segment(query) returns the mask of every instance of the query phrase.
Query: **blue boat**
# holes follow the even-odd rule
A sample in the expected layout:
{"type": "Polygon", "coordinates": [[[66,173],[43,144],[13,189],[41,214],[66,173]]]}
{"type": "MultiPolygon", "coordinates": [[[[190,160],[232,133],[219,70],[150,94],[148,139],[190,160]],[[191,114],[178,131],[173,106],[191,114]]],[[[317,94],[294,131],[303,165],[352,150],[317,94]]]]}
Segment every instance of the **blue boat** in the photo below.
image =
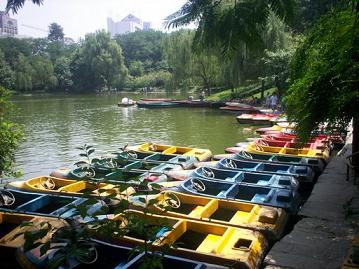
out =
{"type": "Polygon", "coordinates": [[[209,167],[199,167],[192,172],[190,176],[204,178],[208,180],[232,183],[245,184],[275,188],[280,188],[294,190],[298,190],[299,186],[299,182],[292,176],[284,175],[279,175],[267,173],[257,173],[244,171],[234,170],[228,170],[209,167]]]}
{"type": "Polygon", "coordinates": [[[306,166],[302,166],[286,164],[280,164],[264,162],[252,160],[243,160],[226,158],[221,160],[217,163],[216,167],[224,169],[228,169],[242,171],[247,171],[260,172],[272,174],[283,175],[287,175],[295,177],[299,180],[300,183],[313,183],[315,177],[315,173],[310,167],[306,166]]]}
{"type": "Polygon", "coordinates": [[[225,199],[251,203],[275,207],[286,209],[287,212],[295,214],[298,210],[301,202],[301,198],[297,191],[287,189],[273,188],[258,186],[234,183],[218,182],[196,177],[191,177],[182,183],[180,187],[182,191],[195,195],[211,197],[219,199],[225,199]]]}
{"type": "MultiPolygon", "coordinates": [[[[78,214],[74,208],[74,207],[83,203],[88,199],[58,195],[42,194],[29,192],[25,192],[16,190],[8,190],[0,189],[0,210],[6,212],[13,212],[22,213],[40,216],[60,216],[63,218],[72,217],[78,214]]],[[[99,202],[99,203],[92,205],[89,213],[99,211],[104,204],[99,202]]]]}
{"type": "Polygon", "coordinates": [[[280,164],[306,166],[311,167],[316,174],[320,173],[324,170],[325,164],[320,158],[315,158],[301,157],[284,155],[268,154],[264,154],[252,153],[245,151],[240,151],[232,156],[231,158],[236,159],[250,161],[256,161],[272,163],[280,164]]]}
{"type": "MultiPolygon", "coordinates": [[[[134,251],[133,249],[123,246],[116,245],[97,240],[92,240],[97,253],[97,258],[92,264],[82,264],[77,259],[73,258],[70,259],[68,268],[90,268],[113,269],[138,269],[140,266],[146,254],[144,252],[134,251]]],[[[203,263],[196,261],[178,257],[156,253],[160,256],[163,268],[199,269],[203,269],[207,267],[203,263]]],[[[40,256],[39,247],[31,251],[18,253],[19,258],[20,256],[19,262],[24,268],[28,268],[29,264],[33,265],[33,268],[46,268],[49,260],[53,254],[46,254],[46,256],[40,256]]],[[[149,256],[151,253],[147,253],[149,256]]]]}

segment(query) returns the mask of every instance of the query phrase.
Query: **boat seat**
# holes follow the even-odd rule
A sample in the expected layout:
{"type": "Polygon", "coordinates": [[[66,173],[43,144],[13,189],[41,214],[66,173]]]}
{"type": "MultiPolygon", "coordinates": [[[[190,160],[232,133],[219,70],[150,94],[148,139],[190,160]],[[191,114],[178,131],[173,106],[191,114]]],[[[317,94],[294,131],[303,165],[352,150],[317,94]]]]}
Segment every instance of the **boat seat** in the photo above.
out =
{"type": "Polygon", "coordinates": [[[291,191],[283,190],[279,191],[279,192],[277,196],[277,201],[286,202],[290,202],[292,199],[292,195],[291,191]]]}
{"type": "Polygon", "coordinates": [[[213,249],[214,250],[218,243],[221,238],[221,236],[212,234],[208,234],[204,240],[202,242],[197,248],[196,250],[197,252],[208,253],[212,253],[213,249]]]}
{"type": "Polygon", "coordinates": [[[76,182],[60,188],[59,187],[58,191],[69,192],[79,192],[84,189],[86,189],[86,182],[84,181],[78,181],[80,182],[76,182]]]}
{"type": "Polygon", "coordinates": [[[197,219],[197,217],[202,218],[203,216],[204,206],[196,206],[190,213],[188,216],[192,217],[196,217],[197,219]]]}
{"type": "Polygon", "coordinates": [[[262,202],[267,200],[267,194],[255,194],[253,198],[250,200],[253,202],[262,202]]]}
{"type": "Polygon", "coordinates": [[[177,151],[177,147],[175,146],[171,146],[173,147],[170,147],[163,151],[162,154],[175,154],[177,151]]]}
{"type": "Polygon", "coordinates": [[[237,211],[230,220],[229,223],[233,224],[237,224],[246,222],[248,221],[249,213],[247,212],[241,211],[237,211]]]}

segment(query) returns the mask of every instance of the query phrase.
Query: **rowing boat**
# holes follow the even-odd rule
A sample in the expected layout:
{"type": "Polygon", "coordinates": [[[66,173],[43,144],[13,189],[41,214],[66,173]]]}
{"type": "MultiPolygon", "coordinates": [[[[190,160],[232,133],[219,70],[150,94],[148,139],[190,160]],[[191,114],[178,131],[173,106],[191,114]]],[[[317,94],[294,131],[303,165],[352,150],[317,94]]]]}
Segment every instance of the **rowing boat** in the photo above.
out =
{"type": "Polygon", "coordinates": [[[189,147],[176,146],[168,145],[153,143],[144,143],[144,144],[133,146],[128,147],[128,150],[140,151],[141,152],[149,152],[153,153],[158,152],[164,154],[170,154],[188,156],[192,156],[196,157],[199,161],[205,161],[211,158],[212,154],[210,150],[206,149],[193,148],[189,147]]]}
{"type": "Polygon", "coordinates": [[[260,138],[261,139],[256,139],[254,142],[257,144],[265,146],[277,147],[296,148],[310,149],[323,150],[329,150],[329,148],[328,143],[324,141],[324,143],[322,140],[305,143],[296,142],[292,141],[283,141],[260,138]]]}
{"type": "Polygon", "coordinates": [[[299,183],[297,179],[292,175],[288,174],[283,174],[281,175],[273,173],[269,173],[250,171],[236,169],[222,168],[218,168],[218,162],[212,167],[207,166],[203,166],[199,167],[194,170],[189,170],[169,173],[169,176],[176,180],[185,180],[191,177],[195,177],[204,178],[216,182],[224,182],[241,184],[259,186],[263,186],[273,188],[281,188],[295,190],[299,189],[299,183]]]}
{"type": "Polygon", "coordinates": [[[118,215],[114,217],[114,221],[118,221],[126,224],[127,233],[121,238],[114,242],[131,246],[142,245],[148,237],[148,233],[140,233],[132,228],[132,224],[140,222],[145,224],[153,230],[156,235],[156,239],[152,243],[152,249],[159,249],[164,246],[169,246],[167,249],[169,254],[196,260],[208,263],[219,264],[223,266],[229,266],[232,268],[258,268],[268,247],[268,243],[262,234],[251,230],[227,226],[218,224],[202,222],[193,220],[176,218],[172,217],[145,214],[139,211],[131,210],[127,212],[125,219],[123,215],[118,215]]]}
{"type": "Polygon", "coordinates": [[[234,154],[227,154],[215,155],[213,159],[218,160],[225,158],[237,159],[251,161],[256,161],[270,163],[292,165],[297,165],[311,167],[316,174],[318,174],[322,172],[324,168],[325,164],[321,159],[316,158],[300,157],[294,156],[273,154],[267,153],[252,153],[242,150],[234,154]]]}
{"type": "Polygon", "coordinates": [[[245,150],[251,153],[260,153],[258,154],[265,153],[284,155],[287,156],[287,155],[292,156],[316,158],[319,158],[326,162],[327,162],[330,156],[329,155],[329,151],[325,150],[324,151],[320,150],[312,149],[301,149],[293,148],[279,147],[275,147],[259,145],[254,142],[253,142],[249,144],[249,146],[245,150]]]}
{"type": "Polygon", "coordinates": [[[77,196],[82,196],[83,194],[97,196],[107,196],[113,194],[118,194],[129,195],[135,192],[135,188],[129,187],[125,190],[121,192],[118,189],[118,185],[104,183],[85,181],[71,180],[47,176],[40,176],[42,177],[37,177],[26,180],[10,182],[8,185],[9,188],[14,189],[18,189],[32,192],[36,192],[62,195],[77,196]]]}
{"type": "MultiPolygon", "coordinates": [[[[43,216],[61,216],[62,218],[73,217],[79,213],[73,208],[85,202],[86,198],[73,197],[58,195],[52,195],[44,193],[39,193],[27,192],[16,190],[8,190],[0,189],[0,208],[2,212],[24,213],[32,215],[43,216]]],[[[87,207],[88,213],[92,215],[97,212],[101,212],[104,203],[100,201],[97,203],[87,207]]]]}
{"type": "MultiPolygon", "coordinates": [[[[47,193],[56,195],[81,196],[86,196],[90,195],[99,198],[104,198],[110,195],[118,199],[137,193],[137,194],[141,193],[146,194],[156,193],[160,190],[155,190],[151,187],[152,183],[144,184],[140,184],[139,182],[129,183],[122,183],[112,184],[96,182],[71,180],[45,176],[42,177],[37,177],[26,180],[12,182],[8,184],[8,188],[39,193],[47,193]]],[[[179,184],[175,182],[164,182],[156,184],[157,189],[161,187],[164,189],[177,186],[179,184]]]]}
{"type": "MultiPolygon", "coordinates": [[[[158,253],[144,252],[137,251],[131,248],[108,243],[98,240],[92,239],[89,243],[93,244],[93,249],[96,254],[95,257],[92,261],[84,263],[73,257],[68,260],[67,269],[78,268],[86,268],[93,269],[97,268],[106,269],[129,269],[140,268],[145,259],[151,258],[152,255],[156,255],[157,259],[160,259],[163,266],[163,268],[174,268],[197,269],[203,269],[207,268],[203,263],[196,261],[173,256],[158,253]]],[[[51,250],[43,256],[40,255],[40,249],[42,245],[28,252],[18,252],[17,257],[21,266],[25,269],[42,268],[48,268],[48,261],[54,257],[55,253],[51,250]]]]}
{"type": "Polygon", "coordinates": [[[191,194],[210,197],[218,199],[226,199],[263,205],[276,207],[285,209],[285,210],[294,214],[299,208],[301,198],[297,191],[287,189],[273,188],[259,186],[222,182],[217,182],[201,178],[192,177],[183,182],[180,186],[181,190],[191,194]]]}
{"type": "Polygon", "coordinates": [[[198,161],[197,157],[191,156],[178,155],[170,154],[166,154],[149,152],[145,152],[130,150],[126,150],[121,152],[113,152],[112,154],[114,159],[118,160],[125,159],[140,161],[153,164],[160,164],[165,163],[179,165],[184,169],[191,169],[198,161]]]}
{"type": "Polygon", "coordinates": [[[141,100],[136,102],[138,107],[149,108],[166,108],[175,107],[179,105],[173,102],[167,101],[145,101],[141,100]]]}
{"type": "Polygon", "coordinates": [[[298,179],[300,183],[312,183],[315,177],[315,173],[310,167],[304,166],[285,164],[268,163],[252,160],[242,160],[226,158],[219,161],[216,166],[223,169],[229,169],[241,171],[241,170],[265,173],[271,174],[292,176],[298,179]]]}
{"type": "Polygon", "coordinates": [[[274,239],[280,239],[286,224],[287,216],[286,212],[282,209],[240,202],[216,199],[212,198],[191,195],[183,193],[170,191],[166,191],[159,194],[150,196],[134,196],[130,197],[131,206],[142,210],[146,207],[154,213],[178,218],[189,219],[214,223],[242,228],[247,228],[260,231],[274,239]],[[149,202],[154,199],[158,202],[155,203],[149,202]]]}
{"type": "MultiPolygon", "coordinates": [[[[53,217],[34,217],[33,215],[29,215],[21,213],[5,212],[0,212],[0,246],[5,246],[11,248],[15,248],[22,247],[25,241],[23,235],[19,235],[27,231],[34,231],[40,227],[41,223],[45,222],[49,222],[54,228],[63,226],[66,222],[64,220],[53,217]],[[30,223],[33,225],[22,225],[25,223],[30,223]]],[[[50,235],[43,237],[42,242],[48,240],[50,235]]]]}
{"type": "Polygon", "coordinates": [[[260,114],[242,114],[236,117],[238,123],[243,124],[252,124],[265,125],[269,125],[271,126],[273,121],[278,118],[278,114],[272,114],[262,113],[260,114]]]}
{"type": "Polygon", "coordinates": [[[160,162],[148,160],[138,160],[126,158],[105,158],[103,159],[93,159],[91,163],[83,162],[78,163],[72,169],[66,168],[61,168],[54,171],[50,174],[53,177],[69,179],[82,180],[89,179],[93,181],[105,181],[110,183],[134,181],[140,182],[146,180],[152,182],[162,182],[167,180],[165,173],[171,170],[181,170],[183,169],[181,165],[175,162],[160,162]]]}

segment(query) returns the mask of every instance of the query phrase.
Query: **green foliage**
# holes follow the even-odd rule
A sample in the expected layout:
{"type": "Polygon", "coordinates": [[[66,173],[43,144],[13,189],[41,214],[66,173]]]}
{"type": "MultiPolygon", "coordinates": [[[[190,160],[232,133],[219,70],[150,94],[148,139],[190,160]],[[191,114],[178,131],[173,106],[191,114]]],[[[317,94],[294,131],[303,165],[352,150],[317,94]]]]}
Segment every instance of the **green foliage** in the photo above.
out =
{"type": "Polygon", "coordinates": [[[76,90],[85,91],[98,91],[104,88],[109,89],[122,86],[127,76],[127,69],[124,64],[124,60],[122,55],[121,48],[115,41],[111,39],[109,34],[103,31],[99,31],[94,34],[87,34],[80,47],[75,51],[71,67],[73,75],[74,85],[76,90]]]}
{"type": "Polygon", "coordinates": [[[220,47],[223,53],[230,54],[234,52],[244,44],[257,49],[263,48],[264,43],[261,35],[263,28],[266,24],[268,16],[272,12],[289,23],[293,17],[293,0],[281,1],[273,0],[265,1],[261,0],[249,1],[221,0],[217,1],[207,0],[192,0],[186,2],[181,9],[166,18],[167,27],[177,27],[189,24],[196,21],[198,25],[194,39],[196,47],[220,47]]]}
{"type": "Polygon", "coordinates": [[[12,167],[14,160],[14,153],[20,140],[22,136],[22,131],[19,125],[8,120],[14,111],[14,109],[10,101],[10,92],[4,88],[0,86],[0,177],[12,174],[12,167]]]}
{"type": "Polygon", "coordinates": [[[46,57],[36,56],[31,59],[31,63],[33,71],[32,76],[32,88],[35,90],[48,91],[56,87],[58,83],[58,81],[55,75],[54,76],[54,71],[52,63],[50,59],[46,57]]]}
{"type": "Polygon", "coordinates": [[[287,102],[287,108],[289,116],[293,120],[298,121],[298,126],[297,130],[299,134],[303,139],[308,138],[311,131],[317,129],[319,124],[327,122],[334,124],[340,122],[344,124],[349,122],[352,117],[358,117],[359,95],[358,88],[359,66],[358,60],[359,56],[358,46],[359,38],[359,34],[357,22],[357,14],[349,7],[345,10],[337,9],[321,19],[314,26],[307,34],[304,40],[297,50],[291,64],[291,85],[288,93],[287,102]]]}
{"type": "Polygon", "coordinates": [[[295,19],[293,23],[293,29],[299,32],[303,32],[306,29],[312,25],[323,15],[324,15],[341,2],[348,2],[350,1],[334,0],[310,0],[312,1],[304,0],[296,0],[295,6],[295,10],[296,14],[295,19]]]}
{"type": "Polygon", "coordinates": [[[129,70],[129,74],[132,76],[138,77],[143,75],[144,71],[143,63],[140,61],[134,61],[130,63],[129,70]]]}
{"type": "Polygon", "coordinates": [[[72,87],[73,83],[72,78],[72,74],[70,68],[70,61],[66,56],[65,58],[64,56],[57,59],[54,65],[54,75],[56,76],[58,83],[58,89],[61,90],[66,90],[72,87]]]}
{"type": "Polygon", "coordinates": [[[28,58],[26,58],[21,52],[18,56],[17,60],[14,67],[15,77],[15,89],[19,91],[28,91],[32,90],[33,86],[32,81],[32,77],[33,71],[32,67],[29,62],[28,58]]]}
{"type": "Polygon", "coordinates": [[[168,71],[156,71],[158,72],[153,72],[137,77],[130,77],[126,83],[126,87],[134,89],[141,89],[149,87],[163,88],[170,83],[171,75],[168,71]]]}
{"type": "Polygon", "coordinates": [[[55,23],[51,23],[49,26],[48,40],[53,41],[62,41],[64,38],[64,34],[63,29],[59,24],[55,23]]]}
{"type": "Polygon", "coordinates": [[[12,88],[14,84],[14,73],[11,69],[7,62],[6,63],[5,58],[3,53],[0,49],[0,86],[2,86],[6,88],[12,88]]]}
{"type": "Polygon", "coordinates": [[[131,33],[120,35],[115,38],[119,45],[121,46],[126,65],[129,69],[133,62],[142,62],[145,73],[161,70],[163,67],[163,61],[164,59],[162,47],[162,42],[166,34],[159,31],[149,30],[151,31],[138,31],[131,33]]]}

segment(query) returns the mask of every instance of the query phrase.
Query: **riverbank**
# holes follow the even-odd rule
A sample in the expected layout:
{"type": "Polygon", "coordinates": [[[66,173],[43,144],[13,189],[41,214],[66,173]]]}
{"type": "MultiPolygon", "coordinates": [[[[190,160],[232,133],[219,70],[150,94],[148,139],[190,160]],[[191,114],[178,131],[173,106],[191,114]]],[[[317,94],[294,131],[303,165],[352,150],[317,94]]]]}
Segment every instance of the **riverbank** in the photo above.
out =
{"type": "Polygon", "coordinates": [[[319,178],[315,186],[311,195],[299,213],[300,219],[291,232],[274,245],[267,256],[263,268],[268,269],[314,269],[325,268],[329,269],[340,268],[348,254],[353,239],[359,230],[359,202],[358,187],[354,185],[352,179],[346,182],[346,168],[347,156],[351,154],[351,137],[348,137],[347,142],[343,149],[333,158],[319,178]]]}

